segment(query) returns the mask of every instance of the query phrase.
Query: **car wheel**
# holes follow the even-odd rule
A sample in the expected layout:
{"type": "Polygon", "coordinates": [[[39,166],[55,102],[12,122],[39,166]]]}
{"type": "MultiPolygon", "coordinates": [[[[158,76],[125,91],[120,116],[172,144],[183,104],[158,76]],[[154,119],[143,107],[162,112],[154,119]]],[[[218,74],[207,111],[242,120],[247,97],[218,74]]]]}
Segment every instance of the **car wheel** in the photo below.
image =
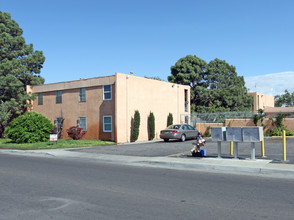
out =
{"type": "Polygon", "coordinates": [[[170,140],[168,139],[164,139],[164,142],[168,142],[170,140]]]}
{"type": "Polygon", "coordinates": [[[182,135],[180,140],[183,142],[186,140],[186,136],[184,134],[182,135]]]}

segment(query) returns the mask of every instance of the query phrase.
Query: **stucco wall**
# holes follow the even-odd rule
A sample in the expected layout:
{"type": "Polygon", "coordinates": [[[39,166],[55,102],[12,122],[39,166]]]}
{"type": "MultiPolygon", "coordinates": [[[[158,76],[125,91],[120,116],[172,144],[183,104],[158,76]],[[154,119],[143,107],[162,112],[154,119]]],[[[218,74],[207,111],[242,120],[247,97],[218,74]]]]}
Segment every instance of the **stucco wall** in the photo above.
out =
{"type": "Polygon", "coordinates": [[[30,88],[33,93],[43,93],[43,105],[38,105],[37,98],[33,103],[31,110],[41,113],[44,115],[54,123],[54,120],[59,117],[64,118],[63,131],[63,138],[68,138],[66,131],[69,127],[77,125],[77,121],[79,117],[87,117],[87,131],[84,137],[86,139],[91,139],[114,140],[114,128],[112,132],[103,132],[103,115],[111,115],[114,122],[115,118],[115,86],[112,84],[112,100],[103,100],[103,85],[107,85],[108,83],[114,83],[114,76],[105,77],[83,80],[59,83],[43,85],[30,88]],[[86,102],[79,102],[79,88],[86,88],[86,102]],[[62,91],[62,103],[56,104],[56,91],[62,91]],[[80,86],[81,87],[73,88],[76,86],[80,86]]]}
{"type": "MultiPolygon", "coordinates": [[[[169,113],[173,114],[174,123],[180,123],[180,114],[185,113],[185,89],[188,95],[187,99],[190,100],[190,87],[161,81],[155,80],[118,73],[116,73],[116,115],[117,115],[116,119],[117,143],[131,141],[131,132],[132,128],[131,123],[135,110],[139,110],[141,118],[140,131],[138,141],[148,140],[148,126],[147,122],[150,111],[154,113],[155,119],[155,139],[158,139],[160,134],[160,130],[164,129],[167,125],[167,118],[169,113]]],[[[190,113],[190,104],[189,104],[187,113],[190,113]]]]}
{"type": "Polygon", "coordinates": [[[248,126],[255,126],[255,125],[252,119],[226,119],[225,124],[225,126],[237,127],[248,126]]]}
{"type": "MultiPolygon", "coordinates": [[[[223,127],[221,126],[228,127],[238,127],[255,126],[253,119],[227,119],[225,123],[198,123],[196,124],[196,128],[203,133],[207,130],[208,127],[216,127],[218,126],[223,127]]],[[[294,118],[285,118],[283,122],[286,128],[292,131],[294,131],[294,118]]],[[[269,129],[273,129],[274,127],[272,124],[272,120],[268,119],[270,118],[265,118],[263,122],[265,128],[264,132],[265,131],[269,129]]],[[[258,126],[261,126],[260,122],[259,121],[258,126]]]]}
{"type": "Polygon", "coordinates": [[[199,131],[203,134],[205,134],[205,131],[206,133],[208,127],[220,127],[224,126],[224,123],[197,123],[195,127],[197,127],[195,128],[199,130],[197,131],[199,131]]]}
{"type": "Polygon", "coordinates": [[[140,133],[137,141],[148,140],[149,136],[148,131],[148,117],[151,111],[155,114],[155,139],[159,139],[160,131],[167,126],[167,115],[172,112],[174,119],[174,123],[180,123],[180,115],[186,113],[190,115],[190,103],[187,107],[188,111],[185,112],[185,100],[190,100],[190,87],[171,83],[118,73],[114,76],[100,77],[89,79],[83,79],[75,81],[56,83],[44,85],[28,87],[27,91],[43,94],[43,105],[38,105],[37,100],[33,101],[33,106],[31,110],[41,113],[51,120],[52,124],[56,118],[61,117],[65,119],[63,128],[63,137],[67,138],[66,128],[77,125],[78,117],[87,117],[87,131],[84,138],[90,139],[114,140],[117,142],[130,142],[132,129],[131,123],[135,110],[139,110],[141,117],[140,133]],[[108,116],[112,116],[113,127],[112,132],[103,132],[103,116],[108,116]],[[112,100],[103,100],[103,85],[112,85],[112,100]],[[86,102],[79,102],[79,88],[86,88],[86,102]],[[56,105],[56,91],[62,91],[62,103],[56,105]]]}
{"type": "Polygon", "coordinates": [[[294,131],[294,118],[285,118],[284,120],[284,124],[286,127],[288,129],[292,131],[294,131]]]}
{"type": "Polygon", "coordinates": [[[253,96],[254,102],[254,104],[252,108],[252,111],[258,111],[258,109],[263,109],[269,107],[274,107],[274,96],[271,96],[256,92],[251,92],[253,93],[247,93],[252,96],[253,96]]]}

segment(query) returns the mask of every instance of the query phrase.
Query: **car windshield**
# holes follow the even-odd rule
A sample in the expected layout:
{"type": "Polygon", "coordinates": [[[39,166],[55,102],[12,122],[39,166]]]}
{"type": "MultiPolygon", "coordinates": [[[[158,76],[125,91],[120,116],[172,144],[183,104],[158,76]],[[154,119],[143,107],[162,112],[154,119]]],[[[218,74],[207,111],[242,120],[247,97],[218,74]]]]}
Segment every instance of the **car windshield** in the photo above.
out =
{"type": "Polygon", "coordinates": [[[180,129],[181,125],[171,125],[166,128],[168,129],[180,129]]]}

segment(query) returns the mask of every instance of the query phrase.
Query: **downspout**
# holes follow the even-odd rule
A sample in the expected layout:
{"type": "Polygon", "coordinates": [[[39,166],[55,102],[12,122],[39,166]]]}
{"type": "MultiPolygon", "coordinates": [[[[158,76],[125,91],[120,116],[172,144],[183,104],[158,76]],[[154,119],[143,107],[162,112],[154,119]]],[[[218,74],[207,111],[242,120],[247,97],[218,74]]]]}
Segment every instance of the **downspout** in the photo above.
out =
{"type": "Polygon", "coordinates": [[[179,85],[177,85],[177,114],[178,122],[177,123],[181,122],[180,121],[179,107],[179,85]]]}
{"type": "Polygon", "coordinates": [[[130,142],[129,139],[129,118],[128,120],[129,113],[128,115],[129,111],[128,113],[129,109],[128,92],[128,82],[129,76],[126,76],[126,141],[129,142],[130,142]]]}

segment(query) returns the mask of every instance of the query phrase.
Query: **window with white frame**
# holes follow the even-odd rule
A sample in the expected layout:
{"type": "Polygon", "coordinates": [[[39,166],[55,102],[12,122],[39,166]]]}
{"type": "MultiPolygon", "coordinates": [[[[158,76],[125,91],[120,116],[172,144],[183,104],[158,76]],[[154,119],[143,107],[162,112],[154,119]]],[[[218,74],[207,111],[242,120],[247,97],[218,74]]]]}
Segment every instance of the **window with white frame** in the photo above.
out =
{"type": "Polygon", "coordinates": [[[103,100],[112,100],[112,86],[110,85],[104,85],[103,88],[103,100]]]}
{"type": "Polygon", "coordinates": [[[103,116],[103,132],[112,132],[112,116],[103,116]]]}
{"type": "Polygon", "coordinates": [[[87,128],[86,117],[79,117],[78,124],[79,127],[82,128],[82,131],[87,131],[87,128]]]}
{"type": "Polygon", "coordinates": [[[79,102],[85,102],[86,100],[86,88],[79,88],[79,102]]]}

